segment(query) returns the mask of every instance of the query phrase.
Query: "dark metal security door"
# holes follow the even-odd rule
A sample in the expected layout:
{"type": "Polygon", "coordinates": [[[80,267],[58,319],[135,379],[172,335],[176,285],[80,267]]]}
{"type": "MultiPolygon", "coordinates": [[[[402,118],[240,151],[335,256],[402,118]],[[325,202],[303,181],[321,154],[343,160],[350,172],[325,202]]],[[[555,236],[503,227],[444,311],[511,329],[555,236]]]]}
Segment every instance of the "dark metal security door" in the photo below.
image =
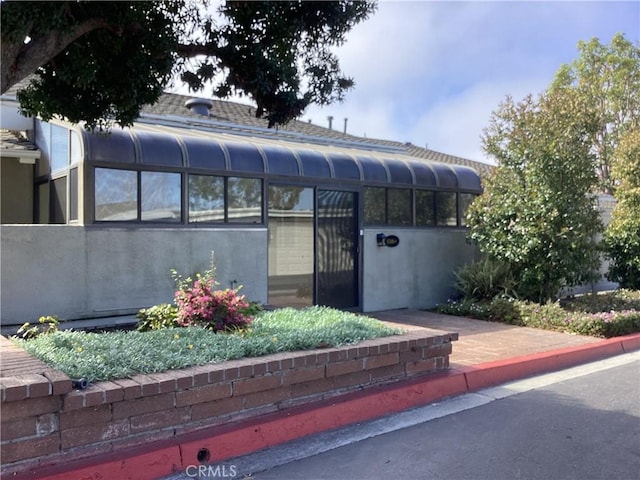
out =
{"type": "Polygon", "coordinates": [[[358,250],[357,193],[348,191],[324,190],[318,189],[317,194],[317,206],[316,215],[317,219],[316,244],[317,304],[340,308],[350,308],[358,306],[358,250]]]}

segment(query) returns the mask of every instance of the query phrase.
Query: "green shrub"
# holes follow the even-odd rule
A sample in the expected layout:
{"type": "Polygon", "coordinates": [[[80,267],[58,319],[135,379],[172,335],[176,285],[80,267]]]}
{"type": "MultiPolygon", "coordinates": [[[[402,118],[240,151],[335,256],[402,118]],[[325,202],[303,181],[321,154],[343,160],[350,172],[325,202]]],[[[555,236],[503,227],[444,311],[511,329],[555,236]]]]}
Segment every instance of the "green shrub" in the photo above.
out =
{"type": "Polygon", "coordinates": [[[513,295],[515,288],[515,281],[508,264],[499,261],[485,258],[480,261],[469,264],[461,268],[454,272],[456,279],[454,286],[465,298],[476,300],[489,300],[500,295],[513,295]]]}
{"type": "Polygon", "coordinates": [[[139,320],[137,324],[137,330],[142,332],[151,330],[155,330],[167,328],[175,328],[179,326],[177,319],[177,314],[178,310],[176,306],[171,304],[161,304],[145,309],[141,309],[136,316],[139,320]]]}
{"type": "Polygon", "coordinates": [[[563,302],[549,302],[542,305],[534,302],[514,299],[506,297],[497,297],[490,301],[476,302],[465,300],[438,305],[437,312],[510,324],[606,338],[640,332],[640,291],[619,290],[605,294],[595,295],[587,295],[563,302]]]}
{"type": "Polygon", "coordinates": [[[606,255],[610,260],[608,279],[619,283],[621,287],[636,289],[640,289],[640,126],[628,131],[621,140],[615,152],[612,164],[612,176],[618,183],[615,193],[617,202],[612,215],[612,219],[605,232],[603,243],[606,255]]]}
{"type": "Polygon", "coordinates": [[[24,323],[17,331],[17,337],[25,339],[31,339],[43,334],[49,334],[58,331],[59,323],[58,317],[54,315],[55,316],[41,316],[39,319],[39,325],[32,325],[28,322],[24,323]]]}

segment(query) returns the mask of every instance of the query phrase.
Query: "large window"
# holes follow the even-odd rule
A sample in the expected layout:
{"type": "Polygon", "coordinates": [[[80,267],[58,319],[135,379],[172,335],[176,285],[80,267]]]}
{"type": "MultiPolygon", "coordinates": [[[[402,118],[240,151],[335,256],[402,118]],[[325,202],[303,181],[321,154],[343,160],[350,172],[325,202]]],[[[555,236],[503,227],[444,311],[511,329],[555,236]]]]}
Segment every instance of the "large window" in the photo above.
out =
{"type": "Polygon", "coordinates": [[[415,194],[416,210],[416,226],[431,226],[435,225],[435,207],[434,203],[435,195],[434,191],[424,190],[416,190],[415,194]]]}
{"type": "Polygon", "coordinates": [[[460,215],[460,222],[461,226],[466,226],[466,214],[469,207],[477,195],[469,193],[459,193],[460,215]]]}
{"type": "Polygon", "coordinates": [[[95,168],[95,221],[129,221],[138,219],[138,201],[137,189],[138,175],[136,171],[110,169],[104,168],[95,168]]]}
{"type": "Polygon", "coordinates": [[[365,187],[364,192],[364,223],[368,225],[395,225],[399,226],[412,225],[412,206],[411,199],[412,191],[409,189],[391,188],[373,187],[365,187]]]}
{"type": "Polygon", "coordinates": [[[457,211],[456,192],[436,192],[436,221],[438,226],[457,226],[457,211]]]}
{"type": "Polygon", "coordinates": [[[239,223],[262,223],[262,183],[261,179],[229,177],[227,180],[227,197],[228,207],[227,216],[228,222],[239,223]]]}
{"type": "Polygon", "coordinates": [[[189,223],[210,222],[224,222],[224,177],[220,177],[204,175],[189,175],[188,193],[189,199],[189,223]]]}
{"type": "Polygon", "coordinates": [[[157,172],[149,172],[143,171],[141,174],[141,219],[144,221],[181,222],[181,174],[177,173],[157,172]]]}

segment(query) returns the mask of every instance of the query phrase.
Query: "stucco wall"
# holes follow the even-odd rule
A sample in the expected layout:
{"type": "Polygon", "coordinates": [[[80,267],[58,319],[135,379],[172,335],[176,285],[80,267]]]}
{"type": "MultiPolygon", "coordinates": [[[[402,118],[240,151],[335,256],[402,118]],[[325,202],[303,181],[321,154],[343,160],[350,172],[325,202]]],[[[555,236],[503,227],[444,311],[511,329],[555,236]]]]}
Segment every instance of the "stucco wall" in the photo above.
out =
{"type": "Polygon", "coordinates": [[[446,300],[455,293],[452,284],[454,277],[453,272],[457,266],[472,262],[476,257],[476,249],[466,242],[466,229],[431,229],[419,230],[407,229],[380,228],[364,230],[363,287],[363,311],[372,311],[399,308],[430,308],[446,300]],[[379,233],[398,236],[400,243],[395,247],[378,247],[375,235],[379,233]]]}
{"type": "Polygon", "coordinates": [[[33,165],[20,163],[18,158],[4,158],[0,159],[2,163],[0,167],[2,171],[0,189],[0,223],[22,223],[27,224],[33,222],[33,165]]]}
{"type": "Polygon", "coordinates": [[[142,308],[172,300],[174,285],[170,272],[173,267],[185,276],[208,269],[211,250],[215,252],[218,279],[221,288],[230,287],[233,280],[244,286],[243,291],[252,300],[267,302],[267,229],[205,229],[123,228],[81,227],[48,225],[10,226],[4,225],[1,230],[1,312],[3,325],[20,324],[26,321],[33,321],[42,315],[57,315],[63,320],[130,314],[142,308]]]}

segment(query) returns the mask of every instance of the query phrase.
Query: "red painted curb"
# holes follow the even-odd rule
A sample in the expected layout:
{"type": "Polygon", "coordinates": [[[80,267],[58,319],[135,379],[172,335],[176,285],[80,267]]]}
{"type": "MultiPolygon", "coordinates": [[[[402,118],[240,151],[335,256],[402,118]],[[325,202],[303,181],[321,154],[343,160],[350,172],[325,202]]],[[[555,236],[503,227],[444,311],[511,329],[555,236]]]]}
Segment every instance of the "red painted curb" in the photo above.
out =
{"type": "Polygon", "coordinates": [[[219,462],[313,434],[376,418],[431,403],[435,401],[511,381],[640,349],[640,333],[583,345],[447,371],[396,384],[376,387],[317,403],[273,413],[231,425],[213,427],[143,447],[112,453],[99,460],[94,457],[65,465],[42,469],[37,473],[17,474],[14,479],[71,480],[102,479],[153,480],[185,469],[191,465],[198,465],[198,453],[207,449],[209,462],[219,462]]]}

